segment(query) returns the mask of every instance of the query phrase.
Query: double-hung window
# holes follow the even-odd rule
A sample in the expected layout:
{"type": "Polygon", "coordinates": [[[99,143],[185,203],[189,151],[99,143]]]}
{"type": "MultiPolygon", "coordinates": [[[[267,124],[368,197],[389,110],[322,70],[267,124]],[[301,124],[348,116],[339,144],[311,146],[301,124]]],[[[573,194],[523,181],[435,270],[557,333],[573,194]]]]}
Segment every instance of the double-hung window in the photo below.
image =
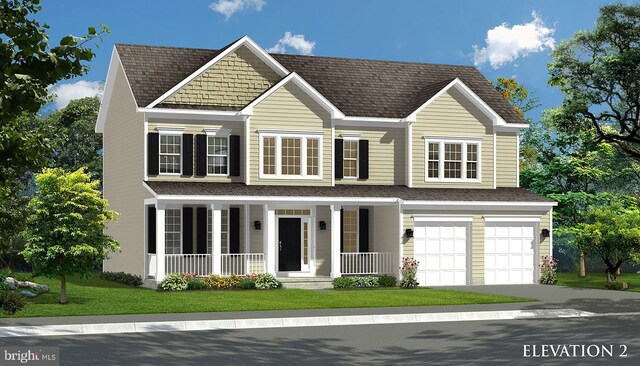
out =
{"type": "Polygon", "coordinates": [[[480,148],[481,144],[479,140],[471,140],[459,138],[451,139],[438,139],[425,137],[425,181],[480,181],[480,148]]]}
{"type": "Polygon", "coordinates": [[[358,240],[358,210],[351,210],[345,209],[342,214],[343,224],[343,253],[355,253],[359,251],[358,240]]]}
{"type": "Polygon", "coordinates": [[[321,133],[306,133],[302,134],[290,133],[282,133],[260,132],[260,178],[305,179],[321,179],[321,174],[322,150],[321,152],[322,140],[321,133]]]}
{"type": "Polygon", "coordinates": [[[165,254],[181,254],[181,209],[167,209],[165,212],[165,254]]]}
{"type": "Polygon", "coordinates": [[[207,136],[207,175],[228,175],[228,137],[207,136]]]}
{"type": "Polygon", "coordinates": [[[181,174],[181,146],[182,134],[170,134],[160,133],[160,149],[159,154],[160,168],[159,172],[162,174],[181,174]]]}
{"type": "Polygon", "coordinates": [[[358,178],[358,140],[344,140],[343,145],[343,178],[358,178]]]}

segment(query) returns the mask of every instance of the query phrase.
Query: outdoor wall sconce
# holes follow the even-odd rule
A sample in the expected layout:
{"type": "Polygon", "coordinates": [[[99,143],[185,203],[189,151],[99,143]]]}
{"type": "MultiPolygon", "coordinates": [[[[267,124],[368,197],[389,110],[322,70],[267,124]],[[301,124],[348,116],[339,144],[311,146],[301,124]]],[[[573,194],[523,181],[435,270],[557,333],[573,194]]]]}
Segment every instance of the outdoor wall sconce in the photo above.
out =
{"type": "Polygon", "coordinates": [[[319,225],[320,230],[325,230],[327,229],[327,225],[326,221],[321,221],[320,220],[319,225]]]}
{"type": "Polygon", "coordinates": [[[405,232],[405,236],[408,238],[413,238],[414,236],[414,234],[413,229],[406,229],[405,232]]]}
{"type": "Polygon", "coordinates": [[[254,229],[257,230],[261,230],[261,222],[259,221],[254,221],[254,229]]]}
{"type": "Polygon", "coordinates": [[[550,231],[547,229],[542,229],[541,234],[542,238],[549,238],[550,234],[550,231]]]}

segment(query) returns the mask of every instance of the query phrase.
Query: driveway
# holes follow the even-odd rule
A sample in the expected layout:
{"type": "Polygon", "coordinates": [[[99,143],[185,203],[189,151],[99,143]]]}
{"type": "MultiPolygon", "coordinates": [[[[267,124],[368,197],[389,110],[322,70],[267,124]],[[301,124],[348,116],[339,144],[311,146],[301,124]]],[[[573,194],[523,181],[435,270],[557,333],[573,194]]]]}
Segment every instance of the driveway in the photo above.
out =
{"type": "Polygon", "coordinates": [[[456,290],[486,293],[501,295],[535,298],[541,301],[534,303],[523,303],[520,309],[574,309],[600,313],[640,312],[640,292],[618,291],[543,285],[531,285],[491,285],[473,286],[441,287],[456,290]]]}

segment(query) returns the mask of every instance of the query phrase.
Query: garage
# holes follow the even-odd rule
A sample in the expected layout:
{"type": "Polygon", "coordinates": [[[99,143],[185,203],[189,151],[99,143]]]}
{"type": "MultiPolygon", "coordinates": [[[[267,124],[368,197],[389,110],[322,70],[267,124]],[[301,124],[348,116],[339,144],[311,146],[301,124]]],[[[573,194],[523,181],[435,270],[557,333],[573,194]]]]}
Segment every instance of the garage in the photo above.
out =
{"type": "Polygon", "coordinates": [[[535,282],[537,245],[535,244],[537,223],[532,220],[523,219],[517,222],[508,222],[503,219],[494,219],[486,218],[485,229],[485,284],[531,284],[535,282]]]}
{"type": "Polygon", "coordinates": [[[466,285],[467,281],[468,261],[467,256],[471,218],[465,221],[458,218],[454,221],[437,221],[414,218],[414,258],[419,261],[417,279],[421,286],[466,285]]]}

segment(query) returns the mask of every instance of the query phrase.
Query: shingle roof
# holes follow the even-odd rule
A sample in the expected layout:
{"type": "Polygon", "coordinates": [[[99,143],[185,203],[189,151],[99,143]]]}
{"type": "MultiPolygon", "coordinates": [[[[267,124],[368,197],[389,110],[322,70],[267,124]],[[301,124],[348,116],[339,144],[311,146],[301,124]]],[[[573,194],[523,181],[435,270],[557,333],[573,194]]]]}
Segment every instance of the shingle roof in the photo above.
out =
{"type": "MultiPolygon", "coordinates": [[[[466,66],[357,59],[277,54],[271,54],[275,59],[291,72],[296,72],[338,108],[347,116],[394,118],[404,118],[454,79],[459,78],[504,119],[507,123],[527,123],[493,87],[489,81],[474,67],[466,66]]],[[[116,47],[136,100],[139,107],[145,107],[220,53],[219,50],[116,44],[116,47]]]]}
{"type": "Polygon", "coordinates": [[[467,201],[512,202],[554,202],[549,199],[521,188],[473,189],[423,188],[409,188],[405,186],[355,185],[319,186],[278,186],[246,185],[242,183],[185,182],[170,182],[146,181],[145,183],[158,195],[202,195],[225,196],[258,196],[281,197],[337,197],[376,198],[399,198],[405,200],[430,201],[467,201]]]}

